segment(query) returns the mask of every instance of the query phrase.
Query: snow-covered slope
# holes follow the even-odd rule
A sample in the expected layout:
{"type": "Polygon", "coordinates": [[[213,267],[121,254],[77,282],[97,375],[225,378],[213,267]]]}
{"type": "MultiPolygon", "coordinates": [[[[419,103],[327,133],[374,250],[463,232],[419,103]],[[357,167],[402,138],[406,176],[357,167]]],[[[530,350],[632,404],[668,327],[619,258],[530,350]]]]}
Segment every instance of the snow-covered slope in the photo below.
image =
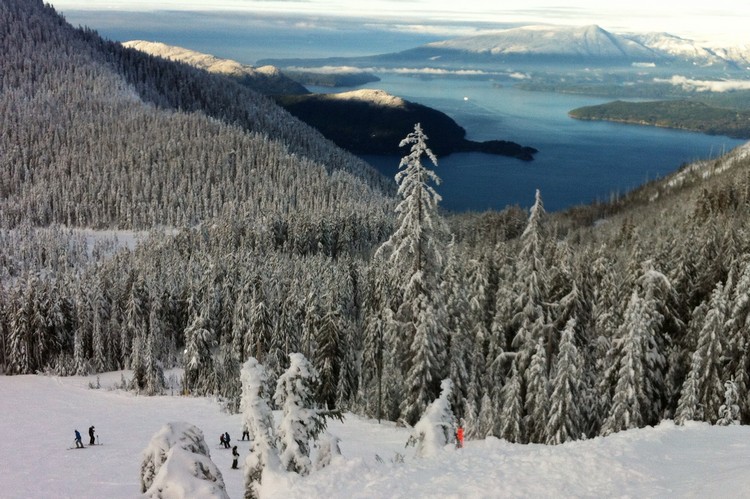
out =
{"type": "MultiPolygon", "coordinates": [[[[303,478],[289,473],[270,476],[263,486],[263,498],[361,498],[628,497],[746,497],[750,485],[750,427],[714,427],[697,423],[678,428],[669,422],[650,428],[619,433],[608,437],[553,446],[511,444],[494,438],[468,442],[462,450],[446,448],[433,457],[417,459],[413,447],[405,448],[408,430],[347,414],[345,423],[331,422],[329,430],[340,438],[342,454],[329,467],[303,478]]],[[[129,498],[138,497],[140,460],[153,435],[168,421],[183,420],[200,427],[210,448],[211,458],[222,473],[229,498],[243,498],[244,487],[243,470],[231,470],[231,451],[218,447],[218,434],[228,430],[241,454],[241,464],[248,452],[249,444],[238,440],[241,426],[240,415],[228,415],[212,400],[174,396],[142,397],[105,388],[120,381],[120,373],[102,375],[102,390],[86,388],[95,378],[64,378],[33,376],[0,377],[0,398],[3,407],[0,422],[0,496],[6,499],[49,498],[129,498]],[[103,445],[72,451],[73,429],[84,430],[94,424],[103,445]]]]}
{"type": "Polygon", "coordinates": [[[703,65],[708,64],[715,64],[726,63],[728,59],[716,53],[711,49],[697,44],[695,41],[683,38],[666,33],[646,33],[642,34],[635,34],[629,35],[632,39],[666,57],[671,57],[688,61],[703,65]]]}
{"type": "Polygon", "coordinates": [[[307,93],[306,89],[302,86],[283,75],[279,69],[273,66],[267,66],[255,67],[243,64],[233,60],[218,58],[212,55],[198,52],[181,47],[168,45],[163,43],[139,40],[123,42],[124,46],[144,52],[154,56],[185,63],[207,71],[232,77],[262,93],[272,94],[293,93],[307,93]]]}

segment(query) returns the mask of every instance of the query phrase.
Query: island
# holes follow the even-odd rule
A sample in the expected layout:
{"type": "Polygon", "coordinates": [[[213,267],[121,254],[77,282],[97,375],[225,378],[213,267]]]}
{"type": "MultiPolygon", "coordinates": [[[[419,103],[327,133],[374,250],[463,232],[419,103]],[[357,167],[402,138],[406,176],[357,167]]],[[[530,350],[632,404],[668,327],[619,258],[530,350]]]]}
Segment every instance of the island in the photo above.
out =
{"type": "Polygon", "coordinates": [[[572,118],[584,120],[600,120],[622,123],[655,126],[692,131],[713,135],[724,135],[735,138],[744,139],[750,138],[750,110],[717,107],[698,100],[682,99],[676,100],[637,102],[623,101],[619,100],[599,105],[583,107],[571,110],[569,114],[572,118]]]}

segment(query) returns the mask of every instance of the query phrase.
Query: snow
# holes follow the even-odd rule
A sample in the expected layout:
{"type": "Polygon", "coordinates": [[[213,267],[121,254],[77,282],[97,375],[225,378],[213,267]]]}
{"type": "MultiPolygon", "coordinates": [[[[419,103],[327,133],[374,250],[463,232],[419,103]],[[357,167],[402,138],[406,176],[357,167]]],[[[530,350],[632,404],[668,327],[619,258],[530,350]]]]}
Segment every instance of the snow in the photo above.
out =
{"type": "MultiPolygon", "coordinates": [[[[656,427],[622,432],[610,436],[553,446],[512,444],[493,438],[481,441],[468,441],[460,451],[448,445],[431,457],[417,458],[413,447],[405,448],[410,430],[348,414],[344,422],[330,421],[329,431],[340,438],[341,456],[334,456],[331,465],[304,478],[290,473],[268,475],[261,490],[263,497],[280,498],[309,497],[342,498],[497,497],[743,497],[750,488],[750,428],[736,425],[722,427],[693,422],[679,427],[668,421],[656,427]]],[[[241,432],[241,416],[223,413],[215,400],[174,396],[142,397],[107,388],[120,384],[120,372],[101,375],[102,390],[88,388],[97,378],[28,376],[0,377],[0,399],[2,403],[0,458],[0,494],[4,499],[39,498],[138,498],[141,457],[152,438],[168,421],[185,421],[202,429],[213,460],[223,476],[229,498],[243,497],[243,470],[231,470],[231,450],[219,449],[218,434],[227,430],[239,446],[242,464],[250,445],[236,439],[241,432]],[[85,430],[95,424],[102,445],[73,451],[73,429],[85,430]]]]}

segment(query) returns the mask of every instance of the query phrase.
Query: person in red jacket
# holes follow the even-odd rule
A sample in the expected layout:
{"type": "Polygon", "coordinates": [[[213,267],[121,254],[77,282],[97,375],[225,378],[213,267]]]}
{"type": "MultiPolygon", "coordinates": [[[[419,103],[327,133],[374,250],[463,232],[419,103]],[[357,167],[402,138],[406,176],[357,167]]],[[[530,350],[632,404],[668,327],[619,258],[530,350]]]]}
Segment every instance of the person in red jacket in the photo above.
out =
{"type": "Polygon", "coordinates": [[[459,424],[456,430],[456,446],[457,448],[461,448],[463,447],[464,439],[464,430],[462,424],[459,423],[459,424]]]}

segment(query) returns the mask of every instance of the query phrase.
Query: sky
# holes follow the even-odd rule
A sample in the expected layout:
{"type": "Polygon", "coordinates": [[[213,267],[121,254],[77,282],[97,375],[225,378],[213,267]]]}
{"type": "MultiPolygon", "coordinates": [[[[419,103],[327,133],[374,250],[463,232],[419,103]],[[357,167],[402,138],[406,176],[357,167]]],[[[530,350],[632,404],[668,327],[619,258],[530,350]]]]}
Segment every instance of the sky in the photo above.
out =
{"type": "Polygon", "coordinates": [[[745,0],[684,0],[680,2],[672,0],[633,0],[612,2],[599,0],[568,0],[564,2],[545,0],[504,0],[500,2],[483,0],[257,0],[51,0],[57,10],[116,10],[139,11],[173,10],[235,11],[312,16],[339,16],[381,18],[416,24],[438,24],[486,22],[530,24],[543,23],[570,25],[598,24],[606,29],[616,32],[643,31],[663,31],[714,45],[750,45],[750,8],[745,0]]]}

